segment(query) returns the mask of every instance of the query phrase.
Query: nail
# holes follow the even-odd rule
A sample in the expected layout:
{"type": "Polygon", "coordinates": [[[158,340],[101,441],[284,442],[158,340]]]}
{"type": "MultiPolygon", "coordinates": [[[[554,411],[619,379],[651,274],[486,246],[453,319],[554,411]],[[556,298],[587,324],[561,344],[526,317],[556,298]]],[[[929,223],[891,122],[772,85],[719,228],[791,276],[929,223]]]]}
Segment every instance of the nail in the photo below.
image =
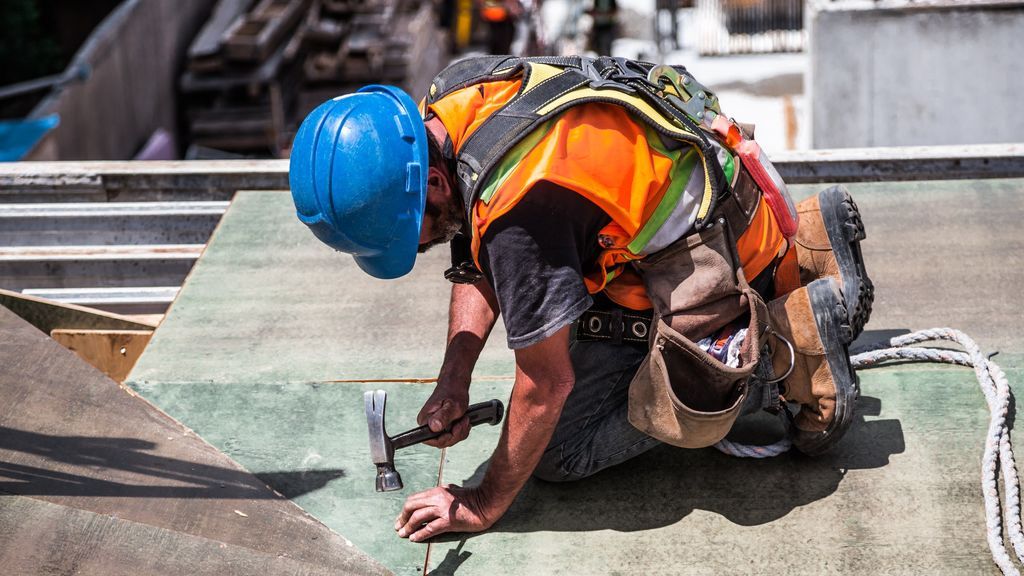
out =
{"type": "Polygon", "coordinates": [[[403,528],[398,531],[398,535],[403,538],[406,537],[407,534],[405,529],[403,528]]]}

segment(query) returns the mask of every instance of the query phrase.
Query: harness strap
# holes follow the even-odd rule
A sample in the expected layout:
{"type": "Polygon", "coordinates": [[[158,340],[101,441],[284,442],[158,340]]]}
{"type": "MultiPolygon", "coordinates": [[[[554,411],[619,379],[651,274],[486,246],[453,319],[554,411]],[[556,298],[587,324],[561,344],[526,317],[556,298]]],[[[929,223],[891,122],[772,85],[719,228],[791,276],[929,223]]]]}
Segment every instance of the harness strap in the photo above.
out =
{"type": "Polygon", "coordinates": [[[458,90],[479,83],[507,79],[515,76],[523,70],[525,62],[537,63],[566,68],[579,68],[581,57],[577,56],[523,58],[498,55],[500,56],[484,56],[471,58],[454,63],[437,75],[432,82],[426,103],[431,104],[458,90]]]}
{"type": "MultiPolygon", "coordinates": [[[[468,214],[480,186],[494,167],[512,147],[528,135],[541,123],[554,114],[552,113],[541,115],[536,112],[549,102],[588,83],[587,77],[573,72],[571,67],[531,87],[529,74],[533,69],[528,67],[522,88],[527,89],[501,109],[490,116],[462,145],[457,158],[456,174],[468,214]]],[[[573,105],[580,103],[576,100],[573,105]]]]}
{"type": "Polygon", "coordinates": [[[726,220],[730,229],[737,239],[745,232],[757,211],[760,202],[761,194],[753,180],[745,170],[739,170],[733,190],[719,198],[717,209],[717,214],[726,220]]]}
{"type": "Polygon", "coordinates": [[[432,88],[432,93],[445,94],[480,82],[523,74],[522,86],[518,95],[487,119],[465,142],[458,153],[456,177],[468,216],[482,184],[508,151],[541,124],[570,107],[590,102],[605,102],[622,106],[660,133],[672,139],[689,142],[700,149],[709,190],[695,225],[699,230],[711,220],[719,196],[730,192],[715,148],[696,124],[657,93],[659,88],[647,79],[646,73],[654,65],[618,58],[602,57],[597,59],[573,56],[564,58],[529,58],[492,57],[465,64],[457,70],[446,70],[432,88]],[[539,65],[548,67],[536,82],[532,77],[539,65]]]}
{"type": "MultiPolygon", "coordinates": [[[[433,103],[458,90],[484,82],[509,79],[522,75],[521,91],[503,107],[485,120],[464,142],[455,156],[455,179],[467,213],[467,224],[472,221],[472,207],[492,171],[510,150],[541,124],[573,106],[594,102],[612,103],[627,109],[636,117],[670,140],[688,142],[700,150],[707,186],[694,226],[698,230],[723,217],[727,220],[734,235],[738,237],[746,230],[760,198],[758,189],[742,169],[735,189],[730,189],[718,156],[718,150],[705,133],[688,115],[665,97],[665,86],[648,79],[653,64],[612,57],[591,58],[578,56],[521,58],[506,56],[488,56],[464,60],[448,67],[433,80],[427,102],[433,103]]],[[[685,73],[685,67],[672,67],[679,74],[685,73]]]]}

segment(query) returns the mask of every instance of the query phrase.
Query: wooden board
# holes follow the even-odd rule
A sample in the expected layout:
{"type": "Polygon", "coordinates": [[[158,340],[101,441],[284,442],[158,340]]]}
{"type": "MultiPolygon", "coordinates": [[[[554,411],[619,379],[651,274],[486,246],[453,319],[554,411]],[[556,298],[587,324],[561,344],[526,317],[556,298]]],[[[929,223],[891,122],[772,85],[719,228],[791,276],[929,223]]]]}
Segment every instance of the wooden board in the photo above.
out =
{"type": "Polygon", "coordinates": [[[12,291],[0,289],[0,304],[24,319],[37,328],[47,334],[59,329],[124,330],[154,330],[156,323],[149,323],[119,315],[90,308],[26,295],[12,291]]]}
{"type": "MultiPolygon", "coordinates": [[[[269,556],[281,556],[346,573],[384,574],[385,569],[174,419],[108,378],[8,310],[0,306],[0,412],[0,493],[25,496],[55,504],[252,550],[269,556]]],[[[296,493],[317,490],[345,471],[299,468],[276,471],[266,480],[296,493]]],[[[69,546],[102,540],[106,532],[104,527],[86,523],[62,533],[69,546]]],[[[77,556],[69,553],[58,565],[46,567],[53,573],[71,573],[77,556]]],[[[24,521],[16,518],[13,528],[8,516],[0,542],[8,542],[24,521]]],[[[152,555],[159,553],[163,540],[153,539],[152,555]]],[[[46,554],[39,550],[40,571],[46,554]]],[[[23,546],[31,546],[34,539],[25,539],[23,546]]]]}
{"type": "Polygon", "coordinates": [[[51,332],[51,337],[115,381],[119,383],[123,382],[145,348],[153,334],[153,330],[98,330],[56,329],[51,332]]]}
{"type": "MultiPolygon", "coordinates": [[[[241,546],[231,545],[122,519],[49,503],[26,497],[0,495],[0,563],[5,574],[74,574],[78,576],[143,576],[147,575],[238,576],[255,574],[279,576],[290,575],[327,576],[338,573],[333,570],[281,556],[267,555],[241,546]]],[[[248,519],[238,516],[236,521],[243,524],[248,519]]]]}
{"type": "MultiPolygon", "coordinates": [[[[200,59],[204,60],[217,57],[221,49],[221,38],[228,27],[251,6],[253,0],[219,0],[214,8],[213,12],[193,41],[187,54],[190,60],[200,59]]],[[[192,61],[188,66],[192,67],[192,61]]]]}
{"type": "Polygon", "coordinates": [[[225,32],[221,41],[225,54],[229,59],[245,61],[264,61],[278,47],[295,27],[307,9],[310,0],[261,0],[249,13],[235,20],[225,32]]]}

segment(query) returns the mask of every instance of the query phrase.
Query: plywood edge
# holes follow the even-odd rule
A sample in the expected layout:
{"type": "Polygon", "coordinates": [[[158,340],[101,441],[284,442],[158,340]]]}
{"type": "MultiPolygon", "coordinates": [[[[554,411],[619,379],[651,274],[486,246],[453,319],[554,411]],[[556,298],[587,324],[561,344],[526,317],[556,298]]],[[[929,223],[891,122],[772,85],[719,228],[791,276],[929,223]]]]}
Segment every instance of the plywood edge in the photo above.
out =
{"type": "Polygon", "coordinates": [[[139,321],[125,316],[88,307],[51,300],[4,289],[0,289],[0,304],[42,331],[48,334],[57,329],[99,329],[122,330],[153,330],[157,325],[139,321]]]}
{"type": "Polygon", "coordinates": [[[50,334],[53,339],[117,382],[122,384],[152,337],[153,330],[103,330],[81,329],[53,329],[50,334]]]}

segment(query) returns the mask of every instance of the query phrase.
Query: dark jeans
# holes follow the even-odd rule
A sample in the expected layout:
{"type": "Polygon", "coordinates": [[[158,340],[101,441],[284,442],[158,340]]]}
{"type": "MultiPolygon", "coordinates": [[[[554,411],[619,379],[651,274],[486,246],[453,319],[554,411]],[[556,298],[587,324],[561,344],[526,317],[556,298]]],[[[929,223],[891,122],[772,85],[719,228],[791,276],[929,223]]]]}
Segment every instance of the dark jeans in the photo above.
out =
{"type": "MultiPolygon", "coordinates": [[[[551,440],[534,473],[536,477],[546,481],[563,482],[582,479],[639,455],[661,443],[657,440],[637,430],[628,421],[628,391],[630,383],[647,353],[646,347],[630,345],[617,345],[602,341],[572,342],[570,353],[576,379],[575,385],[566,402],[551,440]]],[[[752,378],[740,417],[760,412],[767,401],[765,387],[757,378],[752,378]]]]}
{"type": "Polygon", "coordinates": [[[634,457],[659,444],[659,441],[639,431],[630,424],[627,417],[629,384],[647,353],[646,347],[627,345],[617,345],[601,341],[584,341],[571,344],[570,354],[576,378],[575,385],[566,402],[550,443],[533,474],[540,479],[551,481],[569,481],[581,479],[634,457]]]}

